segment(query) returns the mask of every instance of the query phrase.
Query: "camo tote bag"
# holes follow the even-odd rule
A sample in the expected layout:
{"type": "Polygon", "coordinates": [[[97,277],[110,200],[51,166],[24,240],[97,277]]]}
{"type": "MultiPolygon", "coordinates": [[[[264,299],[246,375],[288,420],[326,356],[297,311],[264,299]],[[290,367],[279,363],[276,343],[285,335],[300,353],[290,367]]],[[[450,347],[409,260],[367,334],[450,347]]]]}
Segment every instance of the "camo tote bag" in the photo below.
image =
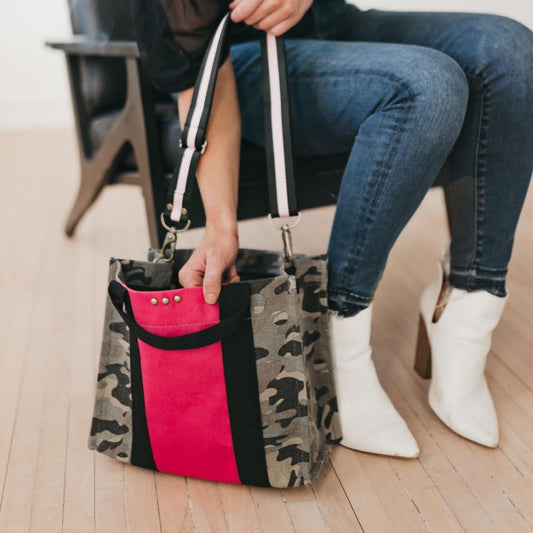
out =
{"type": "Polygon", "coordinates": [[[194,250],[176,248],[177,235],[189,225],[187,204],[198,161],[205,147],[205,134],[217,73],[230,20],[226,14],[210,43],[196,83],[191,108],[181,136],[179,161],[171,182],[168,205],[160,220],[168,230],[161,250],[150,249],[146,261],[110,258],[104,330],[95,389],[94,409],[87,447],[125,463],[177,475],[249,485],[280,487],[310,486],[315,482],[334,444],[341,439],[331,361],[327,313],[327,257],[293,254],[290,231],[295,215],[299,219],[294,190],[285,51],[281,40],[266,34],[262,42],[268,172],[271,213],[268,218],[282,229],[283,251],[239,249],[236,265],[242,281],[223,284],[217,304],[205,304],[202,287],[182,288],[176,274],[194,250]]]}

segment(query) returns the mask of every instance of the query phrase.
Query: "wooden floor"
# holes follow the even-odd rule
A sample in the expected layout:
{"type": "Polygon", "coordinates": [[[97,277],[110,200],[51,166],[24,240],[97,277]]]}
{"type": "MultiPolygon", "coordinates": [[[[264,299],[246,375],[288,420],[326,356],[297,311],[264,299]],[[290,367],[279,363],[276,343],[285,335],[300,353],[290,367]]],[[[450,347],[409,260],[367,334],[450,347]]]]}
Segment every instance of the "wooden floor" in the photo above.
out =
{"type": "MultiPolygon", "coordinates": [[[[510,299],[495,335],[487,371],[501,426],[501,445],[492,451],[458,437],[439,422],[426,405],[427,385],[414,374],[412,367],[417,324],[417,303],[421,290],[436,274],[436,259],[447,236],[440,190],[431,191],[395,246],[377,296],[373,334],[374,355],[382,383],[421,445],[421,456],[415,460],[384,458],[336,447],[324,475],[313,489],[286,490],[250,488],[183,478],[125,465],[87,449],[102,325],[109,256],[144,258],[148,244],[142,201],[138,188],[119,186],[106,191],[82,223],[74,239],[66,239],[61,229],[78,183],[76,151],[70,131],[0,134],[1,303],[0,308],[0,532],[169,532],[173,531],[224,532],[410,532],[421,531],[514,532],[531,531],[533,524],[533,327],[533,198],[530,194],[518,231],[509,279],[510,299]]],[[[334,210],[330,208],[307,212],[293,238],[299,252],[324,252],[334,210]]],[[[279,236],[265,220],[242,223],[241,246],[279,248],[279,236]]],[[[181,240],[183,246],[194,246],[200,234],[192,231],[181,240]]]]}

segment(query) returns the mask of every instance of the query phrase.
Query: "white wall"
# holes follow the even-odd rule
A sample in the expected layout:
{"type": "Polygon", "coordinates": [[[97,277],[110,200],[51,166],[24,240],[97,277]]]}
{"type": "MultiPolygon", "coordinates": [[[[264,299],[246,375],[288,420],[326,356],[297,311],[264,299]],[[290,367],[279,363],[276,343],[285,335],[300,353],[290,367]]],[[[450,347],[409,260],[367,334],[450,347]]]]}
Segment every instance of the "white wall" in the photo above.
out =
{"type": "Polygon", "coordinates": [[[70,100],[63,57],[58,52],[54,53],[44,47],[44,41],[49,38],[64,38],[70,36],[67,0],[1,0],[0,7],[0,129],[65,125],[71,122],[70,100]]]}
{"type": "MultiPolygon", "coordinates": [[[[0,129],[64,126],[72,122],[70,99],[63,54],[44,48],[44,40],[65,38],[70,35],[67,0],[3,0],[0,4],[0,129]]],[[[471,11],[498,13],[512,17],[533,28],[533,2],[529,0],[434,0],[429,2],[421,0],[361,0],[354,2],[360,7],[366,9],[370,8],[412,10],[471,11]]]]}

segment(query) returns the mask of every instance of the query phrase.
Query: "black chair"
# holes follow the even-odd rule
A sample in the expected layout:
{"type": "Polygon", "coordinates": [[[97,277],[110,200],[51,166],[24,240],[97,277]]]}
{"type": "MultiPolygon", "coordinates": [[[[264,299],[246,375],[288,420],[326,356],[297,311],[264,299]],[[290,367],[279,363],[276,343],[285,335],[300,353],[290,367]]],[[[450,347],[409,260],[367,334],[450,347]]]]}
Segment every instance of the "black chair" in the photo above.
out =
{"type": "MultiPolygon", "coordinates": [[[[165,233],[158,220],[163,208],[169,179],[177,158],[177,147],[180,131],[176,106],[170,96],[157,91],[144,75],[133,33],[128,0],[69,0],[72,28],[75,36],[70,42],[48,42],[46,46],[64,51],[66,57],[78,140],[81,172],[79,191],[65,226],[66,234],[71,236],[81,218],[97,197],[104,186],[120,183],[140,185],[143,192],[151,246],[161,246],[165,233]]],[[[335,204],[343,172],[349,153],[341,153],[332,156],[302,157],[295,159],[298,201],[301,209],[335,204]]],[[[265,216],[268,212],[268,196],[265,155],[261,148],[242,141],[238,215],[239,220],[265,216]]],[[[190,210],[191,227],[205,226],[205,215],[197,186],[190,210]]]]}

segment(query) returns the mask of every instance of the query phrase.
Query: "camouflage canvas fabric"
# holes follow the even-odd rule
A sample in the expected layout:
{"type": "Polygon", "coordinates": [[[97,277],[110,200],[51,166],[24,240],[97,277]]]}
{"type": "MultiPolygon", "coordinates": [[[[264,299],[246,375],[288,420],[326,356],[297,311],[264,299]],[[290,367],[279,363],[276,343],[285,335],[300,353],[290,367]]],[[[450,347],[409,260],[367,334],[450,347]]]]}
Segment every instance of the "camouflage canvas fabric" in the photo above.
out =
{"type": "Polygon", "coordinates": [[[327,261],[325,256],[310,257],[296,255],[295,260],[295,275],[287,275],[281,271],[281,254],[274,252],[269,253],[250,250],[240,250],[236,268],[245,278],[250,275],[264,278],[249,281],[251,289],[251,313],[260,396],[268,474],[271,485],[277,487],[309,485],[315,481],[330,453],[330,445],[341,439],[329,346],[329,331],[327,325],[327,261]],[[275,276],[269,279],[266,275],[275,276]]]}
{"type": "Polygon", "coordinates": [[[303,351],[309,398],[312,448],[314,452],[311,458],[311,479],[314,479],[314,471],[319,471],[329,450],[328,444],[337,444],[342,438],[334,383],[327,312],[327,256],[312,257],[304,256],[295,259],[296,279],[299,302],[299,315],[302,334],[303,351]]]}
{"type": "MultiPolygon", "coordinates": [[[[88,444],[88,448],[103,453],[126,463],[131,463],[132,431],[131,373],[129,347],[129,330],[107,296],[103,332],[95,394],[95,400],[88,444]]],[[[139,286],[149,287],[154,286],[164,286],[170,283],[171,271],[166,264],[124,260],[110,258],[108,282],[112,280],[123,281],[132,287],[139,286]]]]}
{"type": "MultiPolygon", "coordinates": [[[[131,462],[132,426],[131,375],[129,352],[129,331],[122,319],[110,302],[108,295],[105,313],[104,327],[96,386],[94,410],[88,442],[88,447],[127,463],[131,462]]],[[[120,267],[118,262],[112,259],[110,263],[108,282],[115,278],[120,267]]]]}
{"type": "MultiPolygon", "coordinates": [[[[237,259],[237,269],[244,283],[249,285],[251,296],[250,308],[259,390],[262,428],[269,483],[274,487],[308,486],[314,483],[329,455],[331,445],[341,439],[329,347],[329,333],[327,325],[327,262],[325,256],[312,257],[295,255],[295,270],[289,274],[281,270],[281,254],[274,252],[242,249],[237,259]]],[[[124,462],[131,462],[131,399],[128,331],[108,297],[93,418],[88,446],[124,462]]],[[[147,262],[111,258],[109,278],[124,282],[131,287],[174,288],[170,263],[153,263],[159,251],[150,249],[147,262]]],[[[175,257],[177,264],[184,264],[193,250],[177,250],[175,257]]]]}

